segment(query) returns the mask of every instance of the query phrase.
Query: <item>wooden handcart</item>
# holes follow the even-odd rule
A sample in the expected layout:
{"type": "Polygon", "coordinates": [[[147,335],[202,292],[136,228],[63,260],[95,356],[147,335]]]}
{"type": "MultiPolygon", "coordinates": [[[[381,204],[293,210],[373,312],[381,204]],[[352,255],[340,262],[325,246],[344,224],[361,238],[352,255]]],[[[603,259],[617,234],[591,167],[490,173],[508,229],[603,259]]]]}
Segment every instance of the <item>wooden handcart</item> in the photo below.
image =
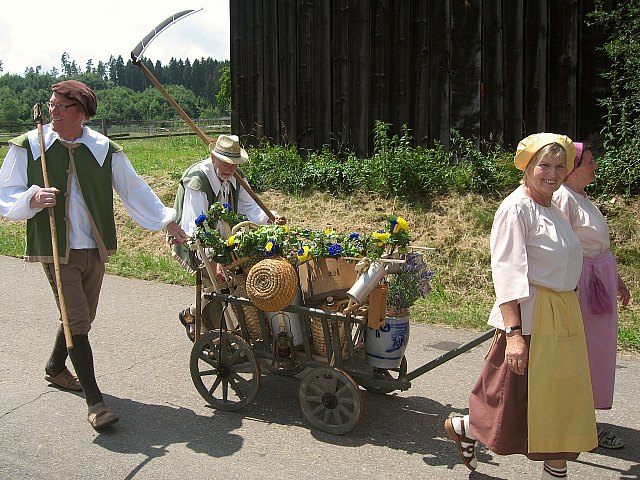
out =
{"type": "MultiPolygon", "coordinates": [[[[383,394],[408,390],[412,380],[493,337],[494,330],[488,331],[475,339],[409,372],[404,355],[398,368],[386,370],[372,367],[366,361],[363,343],[363,330],[366,326],[366,317],[355,311],[346,313],[291,304],[278,315],[296,315],[299,320],[302,340],[296,347],[291,342],[290,337],[274,331],[266,313],[260,310],[247,298],[222,293],[214,286],[214,291],[204,295],[209,301],[208,307],[220,314],[219,325],[201,334],[207,322],[199,311],[196,315],[196,339],[190,356],[190,373],[197,391],[214,408],[230,411],[239,410],[253,401],[259,389],[262,367],[277,375],[296,375],[305,371],[299,389],[299,401],[305,417],[312,426],[329,433],[342,434],[351,430],[362,416],[364,404],[362,388],[370,392],[383,394]],[[255,317],[249,323],[247,312],[257,312],[258,332],[255,328],[255,317]],[[322,354],[318,354],[318,325],[321,329],[322,354]]],[[[196,302],[201,298],[201,282],[198,274],[196,302]]]]}

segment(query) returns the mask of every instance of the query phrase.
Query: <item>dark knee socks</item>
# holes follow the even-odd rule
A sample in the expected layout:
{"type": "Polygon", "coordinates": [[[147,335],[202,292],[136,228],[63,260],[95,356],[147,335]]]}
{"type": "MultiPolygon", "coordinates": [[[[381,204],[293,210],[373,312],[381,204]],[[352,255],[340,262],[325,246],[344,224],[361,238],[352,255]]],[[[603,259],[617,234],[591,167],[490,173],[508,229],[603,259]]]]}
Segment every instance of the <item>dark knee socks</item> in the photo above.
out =
{"type": "Polygon", "coordinates": [[[53,351],[45,367],[45,371],[47,375],[56,376],[64,370],[66,361],[68,354],[63,328],[61,326],[56,335],[53,351]]]}
{"type": "Polygon", "coordinates": [[[68,350],[69,357],[74,367],[77,376],[83,388],[87,405],[91,407],[96,404],[103,401],[102,395],[97,385],[94,369],[93,357],[91,347],[89,343],[88,335],[72,335],[74,347],[68,350]]]}

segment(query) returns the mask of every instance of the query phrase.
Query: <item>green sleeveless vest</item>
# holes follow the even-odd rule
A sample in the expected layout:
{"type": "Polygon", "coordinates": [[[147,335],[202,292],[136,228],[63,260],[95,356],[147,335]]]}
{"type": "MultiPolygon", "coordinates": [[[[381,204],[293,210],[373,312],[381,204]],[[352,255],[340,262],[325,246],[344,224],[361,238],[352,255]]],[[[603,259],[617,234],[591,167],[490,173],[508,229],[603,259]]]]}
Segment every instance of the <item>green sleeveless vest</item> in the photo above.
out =
{"type": "MultiPolygon", "coordinates": [[[[206,194],[209,207],[217,200],[207,176],[200,168],[201,161],[187,168],[183,174],[178,185],[174,206],[176,213],[176,222],[180,225],[184,206],[185,186],[194,190],[203,192],[206,194]]],[[[189,249],[188,245],[180,245],[176,244],[171,246],[173,255],[187,271],[194,275],[201,263],[193,251],[189,249]]],[[[236,186],[231,188],[232,207],[237,213],[240,185],[236,181],[236,186]]],[[[236,170],[243,179],[245,177],[240,170],[236,170]]]]}
{"type": "MultiPolygon", "coordinates": [[[[116,231],[113,207],[112,154],[123,150],[115,142],[110,142],[108,153],[102,166],[96,161],[88,147],[82,144],[76,146],[71,150],[56,139],[46,152],[47,171],[50,185],[59,189],[58,200],[54,210],[59,255],[61,263],[67,263],[70,249],[68,241],[69,229],[66,216],[70,197],[71,173],[74,172],[92,221],[92,229],[102,260],[106,262],[117,249],[116,231]]],[[[27,240],[25,260],[31,262],[39,261],[49,263],[53,262],[49,216],[47,209],[44,209],[27,221],[27,240]]],[[[44,184],[41,161],[41,156],[35,161],[29,144],[27,134],[23,134],[9,142],[26,149],[28,157],[27,168],[28,186],[44,184]]]]}

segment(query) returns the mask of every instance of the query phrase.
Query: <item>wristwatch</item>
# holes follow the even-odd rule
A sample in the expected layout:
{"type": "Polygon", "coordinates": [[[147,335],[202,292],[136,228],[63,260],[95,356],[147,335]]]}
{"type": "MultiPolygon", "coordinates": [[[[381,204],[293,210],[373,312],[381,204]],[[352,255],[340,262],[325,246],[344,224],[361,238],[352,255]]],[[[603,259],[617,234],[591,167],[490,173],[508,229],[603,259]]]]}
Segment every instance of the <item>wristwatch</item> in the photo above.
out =
{"type": "Polygon", "coordinates": [[[505,334],[508,334],[506,335],[513,333],[514,331],[521,330],[521,326],[517,325],[513,326],[506,326],[505,329],[505,334]]]}

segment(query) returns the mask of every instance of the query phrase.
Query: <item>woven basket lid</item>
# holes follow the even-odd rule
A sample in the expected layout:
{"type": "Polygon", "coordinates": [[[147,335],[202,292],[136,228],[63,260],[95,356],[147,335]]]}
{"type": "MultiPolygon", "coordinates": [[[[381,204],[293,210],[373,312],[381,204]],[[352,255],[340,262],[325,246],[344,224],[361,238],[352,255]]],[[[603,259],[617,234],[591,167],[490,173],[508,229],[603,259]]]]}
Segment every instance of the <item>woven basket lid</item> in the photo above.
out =
{"type": "Polygon", "coordinates": [[[247,295],[253,304],[260,309],[264,311],[276,312],[282,310],[287,307],[293,302],[298,284],[298,280],[296,272],[292,265],[287,261],[281,258],[269,258],[262,260],[253,266],[249,271],[246,281],[246,287],[247,295]]]}

